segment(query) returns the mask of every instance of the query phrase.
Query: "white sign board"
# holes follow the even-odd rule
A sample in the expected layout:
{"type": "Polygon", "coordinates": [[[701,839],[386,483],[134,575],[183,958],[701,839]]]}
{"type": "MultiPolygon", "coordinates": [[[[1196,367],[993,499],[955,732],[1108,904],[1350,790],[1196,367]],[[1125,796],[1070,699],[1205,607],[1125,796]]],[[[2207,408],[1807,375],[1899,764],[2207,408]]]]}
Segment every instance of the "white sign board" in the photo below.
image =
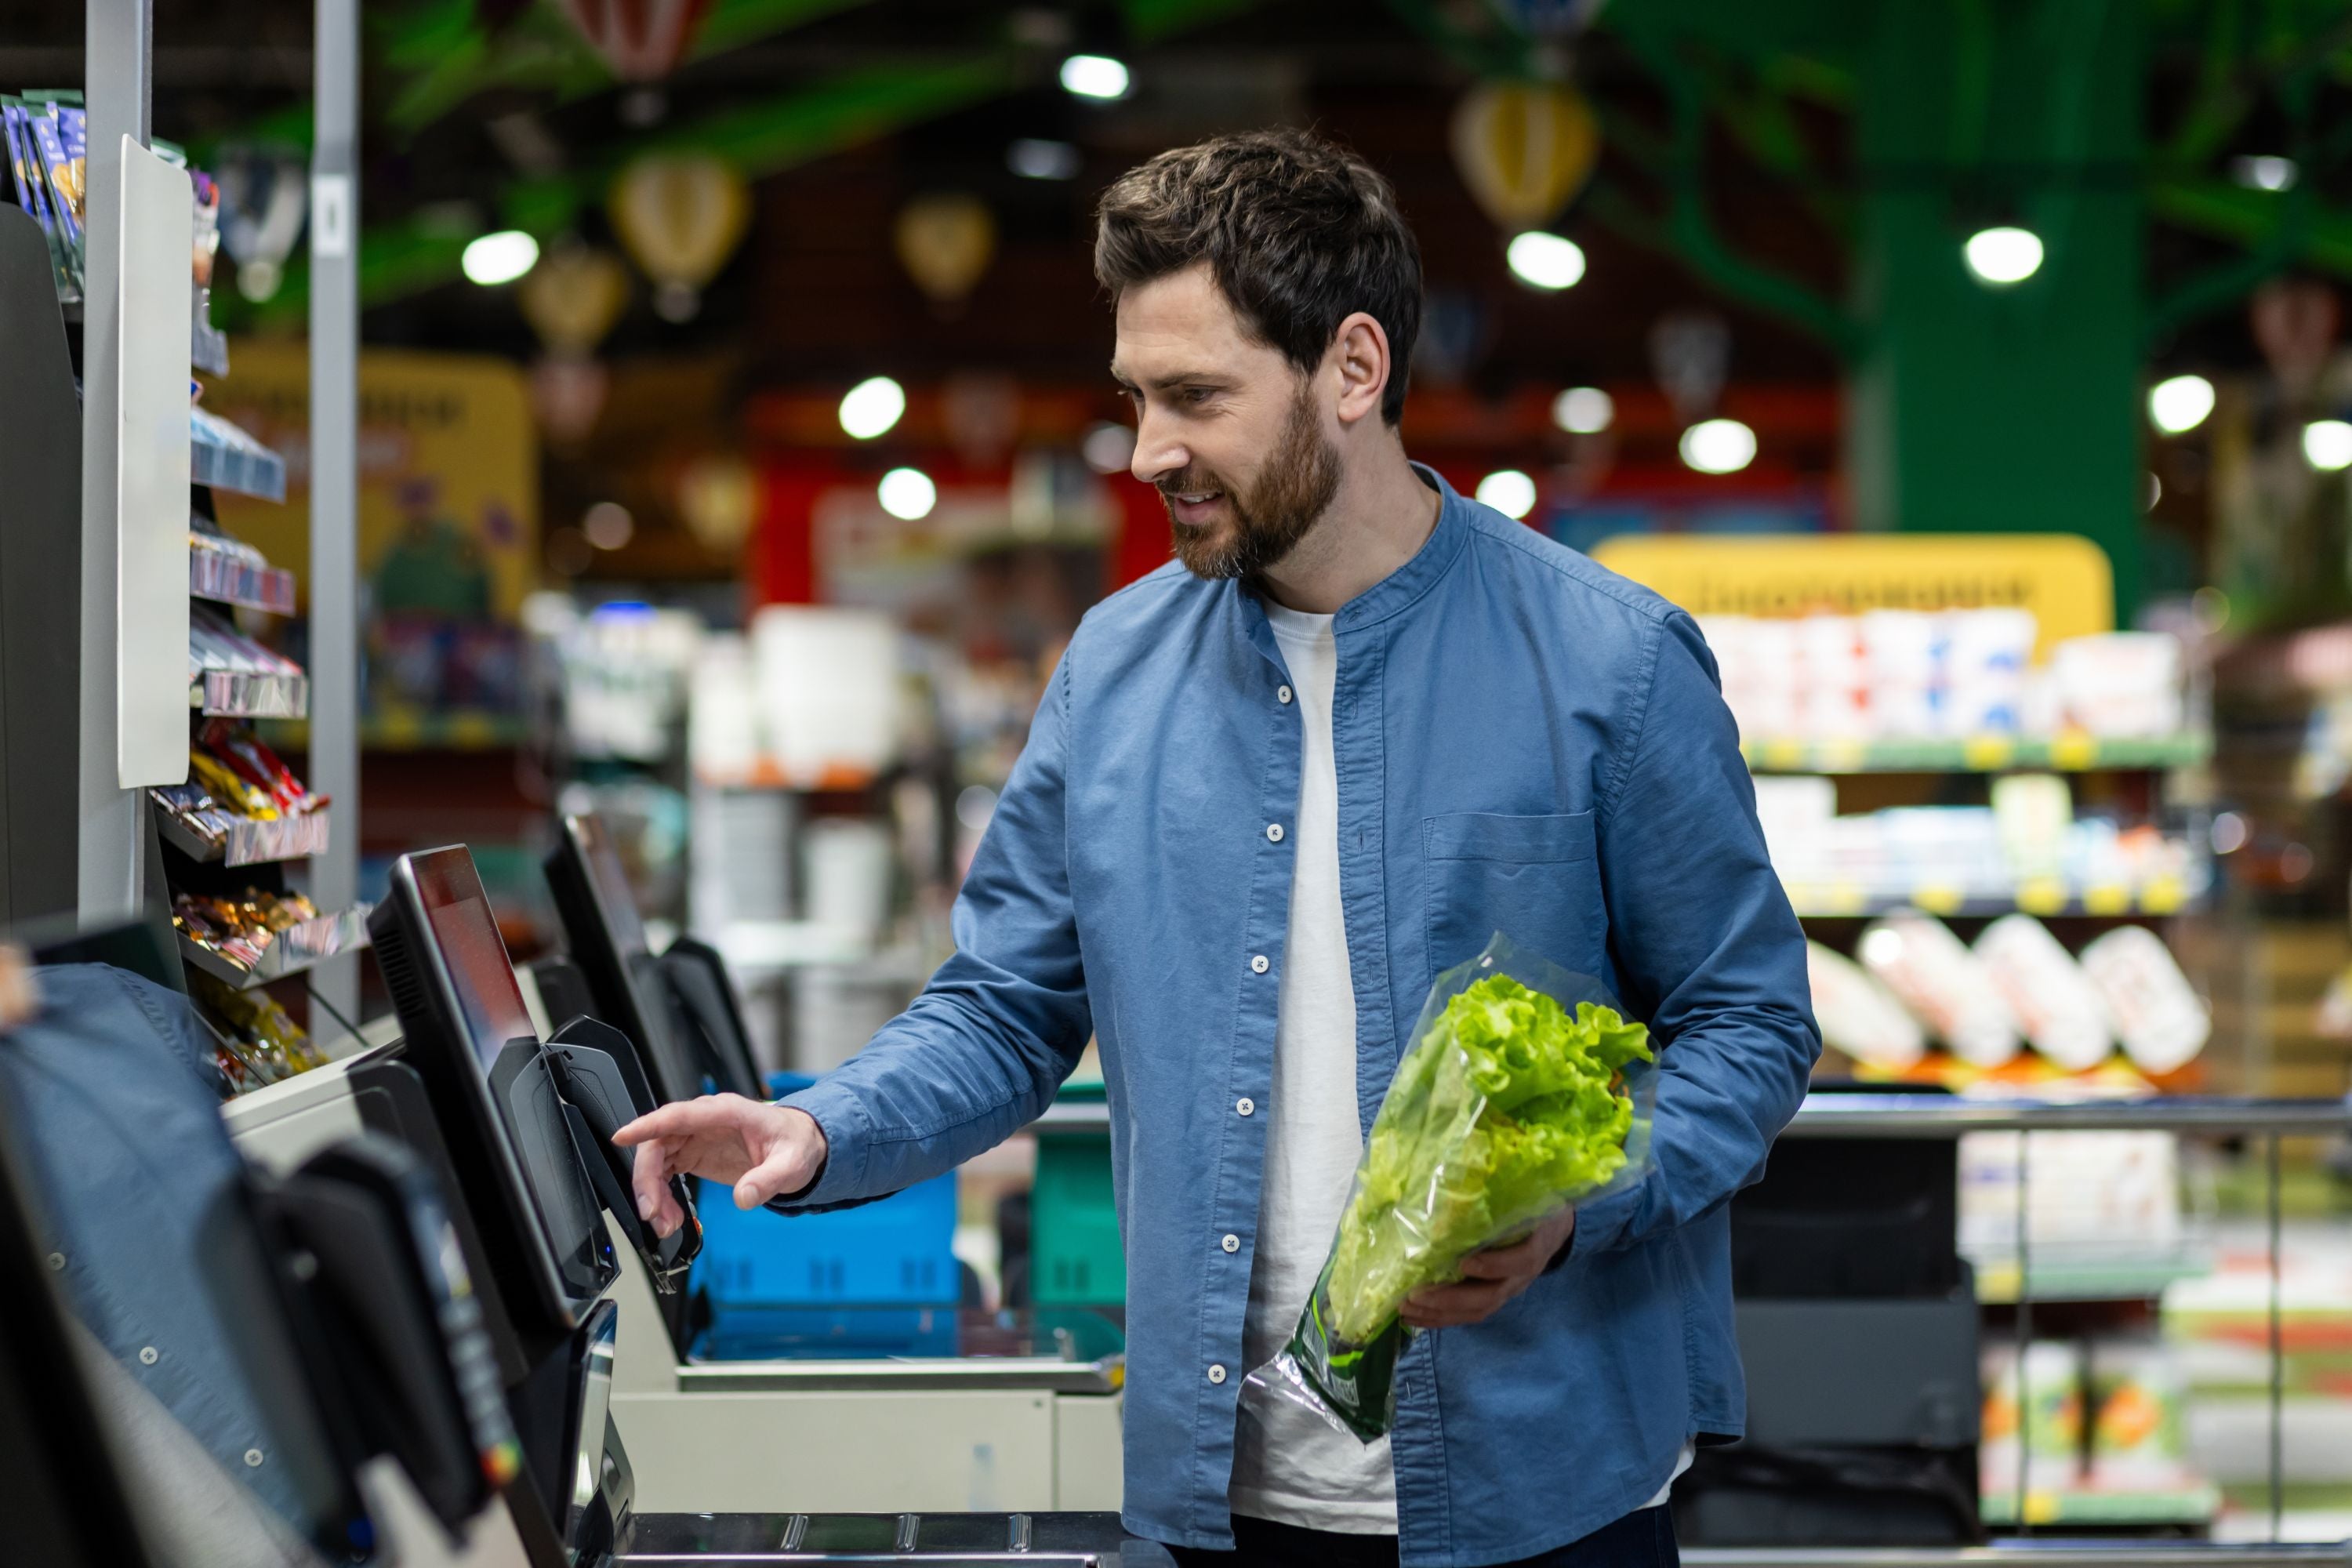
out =
{"type": "Polygon", "coordinates": [[[188,766],[191,272],[194,212],[192,184],[186,174],[125,135],[121,160],[117,382],[121,419],[116,448],[118,784],[126,789],[184,782],[188,766]]]}

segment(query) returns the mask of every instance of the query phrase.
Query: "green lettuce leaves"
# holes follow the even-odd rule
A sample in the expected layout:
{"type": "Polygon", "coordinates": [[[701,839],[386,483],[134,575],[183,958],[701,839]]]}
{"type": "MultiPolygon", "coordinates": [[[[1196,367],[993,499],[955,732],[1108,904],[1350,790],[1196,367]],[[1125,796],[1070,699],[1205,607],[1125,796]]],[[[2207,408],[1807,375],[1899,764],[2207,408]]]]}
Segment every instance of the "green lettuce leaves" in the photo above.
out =
{"type": "Polygon", "coordinates": [[[1624,1163],[1634,1108],[1620,1076],[1630,1062],[1653,1060],[1645,1026],[1588,1001],[1570,1013],[1554,998],[1496,973],[1454,994],[1402,1063],[1374,1121],[1355,1193],[1340,1224],[1325,1279],[1329,1331],[1344,1342],[1367,1342],[1393,1320],[1406,1297],[1421,1288],[1457,1280],[1459,1260],[1607,1183],[1624,1163]]]}

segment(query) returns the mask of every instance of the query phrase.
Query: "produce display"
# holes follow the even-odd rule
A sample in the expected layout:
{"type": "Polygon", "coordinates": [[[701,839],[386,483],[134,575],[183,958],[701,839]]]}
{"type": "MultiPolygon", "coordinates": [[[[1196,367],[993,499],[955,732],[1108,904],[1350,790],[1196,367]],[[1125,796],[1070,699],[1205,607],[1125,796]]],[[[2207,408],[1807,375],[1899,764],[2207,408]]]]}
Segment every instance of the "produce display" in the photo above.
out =
{"type": "Polygon", "coordinates": [[[1518,951],[1499,935],[1478,958],[1439,977],[1371,1129],[1351,1194],[1318,1284],[1284,1352],[1248,1380],[1252,1396],[1297,1399],[1368,1443],[1392,1423],[1395,1361],[1412,1334],[1397,1315],[1412,1291],[1458,1279],[1466,1255],[1523,1236],[1562,1207],[1635,1181],[1648,1167],[1648,1105],[1655,1070],[1647,1029],[1599,1001],[1600,986],[1518,951]]]}

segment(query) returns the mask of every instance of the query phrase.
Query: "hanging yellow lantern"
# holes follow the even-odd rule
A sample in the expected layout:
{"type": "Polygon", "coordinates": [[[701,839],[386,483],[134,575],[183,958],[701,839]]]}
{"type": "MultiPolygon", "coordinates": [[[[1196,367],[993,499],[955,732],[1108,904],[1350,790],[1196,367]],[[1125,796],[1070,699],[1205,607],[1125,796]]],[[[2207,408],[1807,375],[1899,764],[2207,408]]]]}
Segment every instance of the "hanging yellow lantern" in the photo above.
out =
{"type": "Polygon", "coordinates": [[[623,168],[611,188],[608,204],[614,227],[634,260],[656,283],[656,310],[667,321],[686,321],[698,307],[699,290],[716,275],[741,238],[750,217],[750,197],[741,176],[730,163],[708,153],[647,153],[623,168]]]}
{"type": "Polygon", "coordinates": [[[1600,132],[1590,106],[1575,89],[1564,84],[1496,81],[1474,87],[1456,110],[1452,127],[1453,149],[1459,171],[1475,199],[1496,223],[1514,231],[1538,227],[1550,221],[1581,188],[1598,162],[1600,132]]]}
{"type": "Polygon", "coordinates": [[[748,462],[733,455],[711,454],[694,458],[680,471],[677,497],[679,510],[694,536],[714,553],[729,557],[738,551],[750,531],[757,510],[757,477],[748,462]]]}
{"type": "Polygon", "coordinates": [[[917,197],[899,212],[895,229],[896,251],[919,288],[938,305],[952,305],[966,298],[992,258],[996,235],[993,216],[980,198],[958,193],[917,197]]]}
{"type": "Polygon", "coordinates": [[[584,354],[594,349],[611,330],[626,302],[629,285],[623,263],[608,252],[572,243],[551,248],[518,286],[517,293],[521,310],[547,349],[559,353],[584,354]]]}

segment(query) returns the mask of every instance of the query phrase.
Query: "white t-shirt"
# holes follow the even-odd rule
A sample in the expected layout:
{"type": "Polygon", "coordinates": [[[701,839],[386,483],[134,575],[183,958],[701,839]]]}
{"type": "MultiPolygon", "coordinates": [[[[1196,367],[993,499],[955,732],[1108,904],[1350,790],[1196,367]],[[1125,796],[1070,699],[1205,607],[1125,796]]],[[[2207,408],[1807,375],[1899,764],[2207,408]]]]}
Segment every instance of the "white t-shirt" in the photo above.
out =
{"type": "MultiPolygon", "coordinates": [[[[1295,825],[1293,882],[1279,989],[1264,1176],[1244,1332],[1246,1365],[1258,1368],[1277,1354],[1294,1328],[1329,1248],[1363,1146],[1358,1113],[1356,1017],[1339,871],[1337,786],[1331,718],[1337,659],[1332,616],[1295,611],[1268,602],[1265,610],[1290,677],[1303,730],[1302,776],[1295,825]]],[[[1354,1533],[1394,1533],[1397,1527],[1393,1469],[1387,1438],[1364,1445],[1301,1405],[1252,1391],[1239,1417],[1229,1505],[1234,1513],[1313,1529],[1354,1533]]],[[[1645,1507],[1666,1502],[1670,1482],[1645,1507]]],[[[1686,1446],[1674,1474],[1691,1463],[1686,1446]]]]}
{"type": "MultiPolygon", "coordinates": [[[[1297,612],[1268,603],[1267,613],[1290,677],[1303,730],[1302,778],[1293,837],[1294,871],[1279,994],[1263,1184],[1244,1332],[1246,1364],[1260,1367],[1278,1353],[1297,1321],[1329,1247],[1363,1147],[1358,1112],[1356,1016],[1339,883],[1336,779],[1331,714],[1337,660],[1332,616],[1297,612]]],[[[1358,1533],[1393,1533],[1397,1528],[1393,1474],[1388,1440],[1365,1445],[1288,1400],[1252,1395],[1239,1419],[1229,1505],[1234,1512],[1307,1528],[1358,1533]]]]}

